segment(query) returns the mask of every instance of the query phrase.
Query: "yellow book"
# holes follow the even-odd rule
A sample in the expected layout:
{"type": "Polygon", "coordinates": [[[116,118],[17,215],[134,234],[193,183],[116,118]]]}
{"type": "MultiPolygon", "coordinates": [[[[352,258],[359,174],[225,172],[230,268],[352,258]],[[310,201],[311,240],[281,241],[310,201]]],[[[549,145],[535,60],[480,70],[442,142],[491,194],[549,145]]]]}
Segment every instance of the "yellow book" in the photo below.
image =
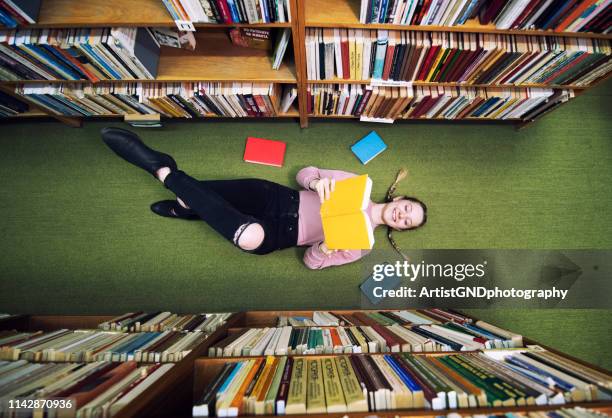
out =
{"type": "Polygon", "coordinates": [[[307,382],[307,378],[306,359],[302,358],[295,358],[292,371],[288,395],[285,410],[285,414],[289,415],[292,414],[306,414],[307,382]]]}
{"type": "Polygon", "coordinates": [[[310,414],[313,413],[326,413],[326,402],[325,391],[322,373],[321,360],[319,359],[307,359],[307,370],[308,368],[307,380],[306,413],[310,414]]]}
{"type": "Polygon", "coordinates": [[[322,372],[324,377],[325,397],[326,401],[327,413],[347,413],[347,408],[346,403],[336,365],[334,357],[324,357],[322,360],[322,372]]]}
{"type": "Polygon", "coordinates": [[[363,70],[362,62],[363,58],[363,31],[357,28],[355,38],[355,79],[359,80],[362,76],[363,70]]]}
{"type": "Polygon", "coordinates": [[[372,249],[374,242],[373,229],[368,215],[365,211],[368,205],[372,186],[372,181],[366,174],[339,181],[335,185],[335,189],[331,194],[330,199],[325,201],[321,206],[320,211],[325,238],[325,243],[329,249],[355,250],[372,249]]]}
{"type": "Polygon", "coordinates": [[[368,404],[365,389],[362,388],[359,381],[356,376],[348,356],[338,356],[334,358],[337,368],[338,376],[341,384],[347,407],[347,411],[352,412],[368,412],[368,404]]]}

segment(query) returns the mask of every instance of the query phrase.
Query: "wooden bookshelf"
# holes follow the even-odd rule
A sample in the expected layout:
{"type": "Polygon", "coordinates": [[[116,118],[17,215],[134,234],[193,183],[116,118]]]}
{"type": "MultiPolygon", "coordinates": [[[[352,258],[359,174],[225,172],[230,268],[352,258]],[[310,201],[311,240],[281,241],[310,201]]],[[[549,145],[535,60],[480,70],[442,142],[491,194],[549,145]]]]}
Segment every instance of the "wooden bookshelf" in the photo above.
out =
{"type": "MultiPolygon", "coordinates": [[[[175,363],[173,367],[157,383],[150,386],[135,400],[119,411],[115,418],[150,417],[191,417],[192,394],[190,389],[193,385],[193,370],[196,359],[206,354],[210,345],[218,341],[227,334],[227,328],[236,326],[236,322],[240,315],[234,314],[224,324],[218,328],[204,341],[181,360],[175,363]]],[[[12,321],[0,321],[0,330],[16,329],[22,331],[35,331],[39,330],[48,331],[63,329],[97,329],[100,323],[112,319],[116,315],[19,315],[12,321]]]]}
{"type": "Polygon", "coordinates": [[[483,25],[473,20],[468,20],[464,25],[456,26],[432,26],[410,25],[380,24],[363,24],[359,22],[361,0],[335,0],[331,2],[324,0],[307,0],[305,12],[305,27],[355,28],[399,30],[441,32],[485,33],[530,35],[557,36],[612,39],[612,35],[583,32],[560,32],[537,30],[498,30],[493,24],[483,25]]]}
{"type": "MultiPolygon", "coordinates": [[[[381,418],[408,417],[437,417],[453,413],[457,413],[463,416],[472,415],[490,415],[512,412],[528,412],[556,410],[560,408],[582,407],[592,409],[609,414],[612,409],[612,401],[596,401],[594,402],[577,402],[560,405],[467,408],[438,410],[424,409],[396,410],[352,413],[331,413],[291,415],[300,418],[336,418],[345,415],[351,418],[364,418],[375,415],[381,418]]],[[[235,328],[229,327],[225,328],[226,336],[247,328],[254,328],[275,327],[279,316],[295,316],[312,318],[314,311],[305,310],[278,311],[249,311],[236,314],[234,324],[235,328]]],[[[247,359],[262,358],[261,356],[242,356],[217,358],[203,357],[197,359],[194,364],[194,400],[199,398],[207,384],[213,380],[225,363],[242,361],[247,359]]],[[[526,337],[522,337],[525,345],[537,345],[562,356],[609,375],[609,371],[546,346],[526,337]]],[[[302,354],[288,356],[311,359],[337,356],[341,354],[328,354],[306,355],[302,354]]],[[[342,315],[356,312],[356,310],[332,310],[328,312],[342,315]]],[[[414,355],[443,354],[446,352],[424,353],[410,353],[414,355]]],[[[373,354],[365,353],[356,355],[367,356],[373,354]]],[[[265,418],[273,418],[264,414],[265,418]]]]}
{"type": "MultiPolygon", "coordinates": [[[[612,410],[612,402],[581,402],[562,405],[525,406],[505,407],[487,407],[434,410],[421,408],[363,412],[300,414],[292,414],[291,417],[300,418],[339,418],[345,416],[352,418],[364,418],[374,416],[381,418],[394,418],[400,416],[413,417],[432,416],[439,417],[454,413],[464,416],[481,415],[493,415],[511,412],[528,412],[558,410],[563,407],[582,407],[604,411],[612,410]]],[[[221,370],[224,364],[245,360],[245,358],[198,358],[194,364],[194,400],[199,397],[207,385],[221,370]]],[[[312,356],[295,356],[310,359],[321,358],[330,356],[310,355],[312,356]]],[[[257,417],[268,418],[273,418],[277,415],[256,415],[257,417]]],[[[262,357],[249,357],[253,359],[262,357]]],[[[370,354],[358,354],[364,356],[370,354]]]]}
{"type": "MultiPolygon", "coordinates": [[[[312,317],[314,310],[294,310],[292,311],[249,311],[234,314],[205,341],[168,371],[162,380],[148,388],[144,393],[123,409],[116,416],[120,418],[137,417],[190,417],[192,404],[201,394],[206,384],[211,381],[220,370],[223,364],[255,357],[213,358],[206,357],[210,346],[232,333],[244,328],[252,328],[276,326],[278,316],[297,316],[312,317]]],[[[347,415],[351,418],[364,418],[373,414],[383,418],[390,418],[398,416],[438,416],[454,412],[464,415],[510,412],[544,411],[567,407],[580,406],[609,413],[612,411],[612,402],[597,401],[566,404],[527,407],[473,408],[434,411],[427,409],[399,410],[341,414],[315,414],[299,415],[300,418],[338,418],[343,415],[347,415]]],[[[88,329],[97,328],[98,324],[114,317],[109,315],[17,315],[0,322],[0,330],[17,329],[26,331],[41,330],[49,331],[63,328],[72,329],[88,329]]],[[[525,344],[537,344],[548,350],[608,374],[607,370],[602,369],[543,345],[524,337],[525,344]]],[[[297,355],[294,357],[319,358],[334,356],[338,354],[327,355],[297,355]]],[[[332,310],[331,313],[344,314],[356,312],[353,310],[332,310]]],[[[424,356],[429,353],[417,353],[424,356]]]]}
{"type": "MultiPolygon", "coordinates": [[[[353,116],[311,115],[307,114],[307,87],[311,84],[369,84],[371,80],[308,80],[305,38],[306,28],[351,28],[384,29],[407,31],[513,34],[605,39],[612,40],[612,34],[602,34],[578,32],[560,32],[537,30],[497,30],[494,25],[481,25],[473,20],[463,25],[450,27],[382,24],[363,24],[359,22],[360,0],[290,0],[291,22],[283,23],[248,24],[216,24],[196,23],[197,46],[195,51],[162,47],[156,80],[129,80],[139,82],[253,82],[287,84],[296,84],[298,95],[295,106],[291,111],[275,117],[284,118],[299,118],[301,127],[307,127],[310,118],[344,119],[357,119],[353,116]],[[290,28],[294,47],[288,49],[281,67],[277,71],[271,68],[272,52],[239,47],[231,43],[227,35],[227,29],[234,27],[273,28],[290,28]]],[[[43,0],[38,21],[27,28],[66,28],[123,26],[132,27],[175,27],[175,23],[161,0],[87,0],[43,0]]],[[[531,88],[573,89],[578,94],[606,79],[609,75],[587,86],[531,84],[509,85],[468,84],[447,82],[443,83],[413,82],[415,86],[531,88]]],[[[35,118],[47,115],[71,126],[81,126],[86,117],[59,116],[34,107],[31,112],[5,119],[12,120],[35,118]]],[[[54,80],[20,81],[0,81],[0,88],[4,91],[14,89],[16,84],[45,83],[82,83],[87,81],[54,80]]],[[[529,120],[501,120],[512,123],[519,127],[527,126],[529,120]]],[[[121,83],[128,80],[103,80],[104,83],[121,83]]],[[[499,121],[485,118],[476,118],[469,121],[499,121]]],[[[404,121],[426,120],[409,118],[404,121]]]]}

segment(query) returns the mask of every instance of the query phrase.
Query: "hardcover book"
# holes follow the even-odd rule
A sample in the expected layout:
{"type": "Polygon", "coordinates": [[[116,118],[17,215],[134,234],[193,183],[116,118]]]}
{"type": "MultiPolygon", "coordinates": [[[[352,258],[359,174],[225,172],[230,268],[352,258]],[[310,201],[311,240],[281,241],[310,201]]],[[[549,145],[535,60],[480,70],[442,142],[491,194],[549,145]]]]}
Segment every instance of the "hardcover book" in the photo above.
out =
{"type": "Polygon", "coordinates": [[[286,146],[285,142],[252,137],[248,137],[247,139],[244,156],[244,161],[252,163],[260,164],[278,167],[282,167],[283,165],[286,146]]]}
{"type": "Polygon", "coordinates": [[[322,205],[320,211],[326,244],[329,249],[356,250],[371,249],[374,243],[373,229],[368,215],[365,211],[368,205],[373,181],[366,175],[362,175],[337,182],[329,200],[325,201],[322,205]]]}
{"type": "Polygon", "coordinates": [[[372,131],[367,135],[352,146],[351,145],[351,150],[364,165],[371,161],[374,158],[387,149],[387,146],[379,135],[374,131],[372,131]]]}

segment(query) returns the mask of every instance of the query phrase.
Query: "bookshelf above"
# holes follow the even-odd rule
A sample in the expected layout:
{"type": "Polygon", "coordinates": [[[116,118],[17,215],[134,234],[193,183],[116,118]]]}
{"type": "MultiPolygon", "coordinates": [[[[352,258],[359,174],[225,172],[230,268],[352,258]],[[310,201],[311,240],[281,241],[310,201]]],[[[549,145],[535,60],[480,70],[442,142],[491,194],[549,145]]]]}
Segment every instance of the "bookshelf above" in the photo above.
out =
{"type": "MultiPolygon", "coordinates": [[[[37,24],[27,26],[34,28],[59,28],[89,26],[87,27],[128,26],[171,27],[176,26],[161,0],[89,0],[85,1],[73,0],[43,0],[37,24]]],[[[211,27],[291,27],[291,23],[241,24],[214,24],[196,23],[195,26],[200,28],[211,27]]]]}
{"type": "Polygon", "coordinates": [[[457,26],[430,26],[386,24],[364,24],[359,21],[360,6],[361,0],[336,0],[332,2],[325,0],[307,0],[305,4],[305,27],[355,28],[399,30],[441,32],[454,32],[508,34],[539,35],[577,37],[607,39],[612,39],[612,35],[607,34],[597,34],[586,32],[559,32],[536,30],[497,30],[494,25],[482,25],[474,21],[467,21],[465,25],[457,26]]]}

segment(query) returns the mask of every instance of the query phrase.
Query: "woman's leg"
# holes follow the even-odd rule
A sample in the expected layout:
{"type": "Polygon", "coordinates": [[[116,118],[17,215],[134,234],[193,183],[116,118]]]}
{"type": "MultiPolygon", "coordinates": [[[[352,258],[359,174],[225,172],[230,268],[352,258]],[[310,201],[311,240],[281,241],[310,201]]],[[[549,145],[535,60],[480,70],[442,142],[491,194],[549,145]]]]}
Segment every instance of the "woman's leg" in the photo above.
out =
{"type": "Polygon", "coordinates": [[[215,230],[235,245],[244,250],[258,254],[264,254],[274,250],[273,233],[274,226],[242,212],[209,187],[179,170],[168,173],[163,169],[158,172],[158,178],[163,181],[166,187],[175,193],[178,198],[194,211],[215,230]]]}

